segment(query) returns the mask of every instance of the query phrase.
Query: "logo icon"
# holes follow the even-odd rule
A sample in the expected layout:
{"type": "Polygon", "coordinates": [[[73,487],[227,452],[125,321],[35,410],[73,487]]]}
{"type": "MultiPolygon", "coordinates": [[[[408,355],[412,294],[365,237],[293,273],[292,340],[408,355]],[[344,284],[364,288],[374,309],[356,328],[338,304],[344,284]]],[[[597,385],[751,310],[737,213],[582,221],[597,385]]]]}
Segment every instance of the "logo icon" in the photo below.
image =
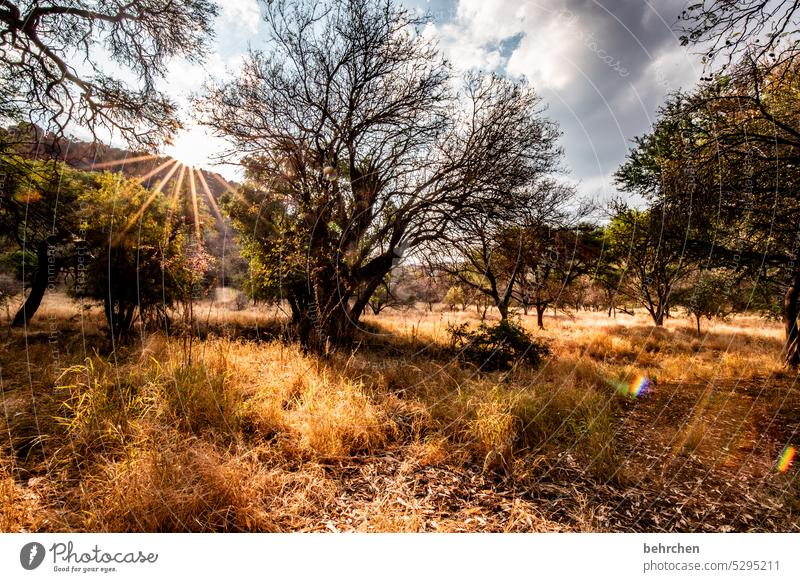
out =
{"type": "Polygon", "coordinates": [[[23,546],[20,552],[20,562],[23,568],[27,570],[33,570],[40,566],[45,557],[45,549],[43,545],[37,542],[30,542],[23,546]]]}

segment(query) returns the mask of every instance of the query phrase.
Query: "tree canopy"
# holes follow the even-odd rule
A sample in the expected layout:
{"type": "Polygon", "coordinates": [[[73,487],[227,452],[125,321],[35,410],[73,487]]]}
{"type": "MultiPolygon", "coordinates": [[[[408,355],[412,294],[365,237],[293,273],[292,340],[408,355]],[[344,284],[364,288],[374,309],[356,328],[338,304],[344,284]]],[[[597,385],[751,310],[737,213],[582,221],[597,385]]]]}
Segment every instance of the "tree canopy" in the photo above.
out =
{"type": "Polygon", "coordinates": [[[367,303],[384,280],[397,258],[451,232],[473,216],[514,212],[523,209],[529,187],[555,168],[560,154],[557,127],[543,116],[540,100],[529,86],[496,75],[470,74],[460,80],[419,28],[425,21],[387,1],[333,0],[324,3],[280,0],[266,4],[269,48],[251,52],[238,79],[211,87],[197,105],[200,120],[231,142],[233,152],[242,156],[255,192],[247,192],[231,207],[252,259],[289,300],[301,342],[315,349],[350,335],[367,303]]]}
{"type": "Polygon", "coordinates": [[[115,131],[135,147],[153,147],[168,139],[180,126],[176,104],[156,87],[156,81],[164,75],[170,59],[181,58],[194,63],[202,60],[213,33],[212,22],[218,11],[218,5],[210,0],[107,0],[100,2],[81,0],[66,0],[59,2],[26,2],[1,0],[0,8],[0,119],[29,121],[40,125],[60,138],[65,136],[71,123],[89,130],[97,138],[99,130],[115,131]],[[120,68],[136,79],[135,83],[127,82],[120,68]]]}

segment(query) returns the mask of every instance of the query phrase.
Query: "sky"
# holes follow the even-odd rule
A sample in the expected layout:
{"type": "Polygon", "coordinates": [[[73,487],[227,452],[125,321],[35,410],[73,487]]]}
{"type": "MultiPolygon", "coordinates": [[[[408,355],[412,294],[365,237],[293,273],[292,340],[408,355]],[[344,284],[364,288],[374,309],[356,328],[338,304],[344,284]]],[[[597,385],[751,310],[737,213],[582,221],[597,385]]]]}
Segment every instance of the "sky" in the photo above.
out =
{"type": "MultiPolygon", "coordinates": [[[[678,14],[689,3],[677,0],[405,0],[401,2],[410,9],[430,13],[433,18],[424,33],[436,39],[442,51],[458,70],[494,70],[512,77],[525,77],[547,104],[546,115],[560,124],[567,174],[584,196],[605,200],[617,195],[612,175],[625,158],[634,137],[648,131],[665,96],[672,91],[693,86],[703,73],[698,56],[680,44],[674,28],[678,14]]],[[[258,47],[263,38],[264,25],[260,21],[258,0],[224,0],[217,24],[217,36],[212,54],[202,67],[176,63],[163,88],[188,107],[188,95],[201,89],[206,77],[223,77],[236,71],[250,46],[258,47]]],[[[225,144],[192,125],[164,152],[192,165],[210,167],[209,158],[223,149],[225,144]]],[[[231,180],[236,178],[234,168],[216,167],[231,180]]]]}

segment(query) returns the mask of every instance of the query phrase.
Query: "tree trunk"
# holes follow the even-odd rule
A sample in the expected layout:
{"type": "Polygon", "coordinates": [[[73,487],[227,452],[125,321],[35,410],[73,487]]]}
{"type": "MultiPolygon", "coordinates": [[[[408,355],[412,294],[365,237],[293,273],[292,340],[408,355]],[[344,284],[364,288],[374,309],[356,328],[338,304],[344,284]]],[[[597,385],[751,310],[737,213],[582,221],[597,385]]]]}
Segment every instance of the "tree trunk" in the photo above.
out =
{"type": "Polygon", "coordinates": [[[106,296],[104,299],[104,311],[109,328],[109,333],[115,341],[121,341],[125,339],[131,330],[137,307],[137,304],[106,296]]]}
{"type": "Polygon", "coordinates": [[[21,327],[28,324],[40,306],[43,296],[50,285],[55,283],[60,270],[59,261],[50,254],[54,241],[52,236],[37,245],[37,267],[28,296],[15,315],[11,327],[21,327]]]}
{"type": "Polygon", "coordinates": [[[543,316],[547,306],[546,304],[536,304],[537,321],[537,325],[540,330],[544,330],[543,320],[543,316]]]}
{"type": "Polygon", "coordinates": [[[328,284],[321,278],[312,295],[306,284],[296,286],[290,299],[294,326],[303,352],[327,355],[334,347],[350,345],[358,322],[368,303],[368,295],[366,291],[355,302],[351,309],[349,305],[351,297],[341,295],[342,288],[338,288],[334,278],[328,284]]]}
{"type": "Polygon", "coordinates": [[[659,310],[658,310],[653,314],[653,318],[655,326],[663,326],[664,320],[664,315],[663,311],[659,310]]]}
{"type": "Polygon", "coordinates": [[[509,309],[508,305],[501,302],[496,305],[500,314],[501,320],[502,321],[507,321],[508,319],[509,309]]]}
{"type": "Polygon", "coordinates": [[[784,362],[785,366],[794,368],[800,364],[800,352],[798,349],[798,329],[797,325],[798,313],[798,299],[800,299],[800,272],[796,272],[793,276],[791,282],[784,295],[783,308],[783,321],[785,329],[786,342],[785,345],[785,358],[784,362]]]}

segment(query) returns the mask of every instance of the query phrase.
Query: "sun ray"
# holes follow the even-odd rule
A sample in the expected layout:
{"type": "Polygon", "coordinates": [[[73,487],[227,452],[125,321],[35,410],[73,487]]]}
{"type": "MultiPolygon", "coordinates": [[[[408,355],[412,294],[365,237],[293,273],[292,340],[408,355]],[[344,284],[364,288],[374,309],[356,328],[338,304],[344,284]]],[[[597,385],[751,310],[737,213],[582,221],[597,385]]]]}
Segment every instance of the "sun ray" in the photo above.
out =
{"type": "Polygon", "coordinates": [[[198,170],[197,174],[199,178],[200,184],[204,192],[212,210],[215,216],[220,223],[223,221],[222,215],[218,206],[211,192],[202,170],[198,170]]]}
{"type": "Polygon", "coordinates": [[[167,218],[165,222],[164,240],[166,245],[169,235],[169,229],[177,203],[179,195],[181,191],[186,173],[187,167],[181,163],[180,166],[180,170],[175,184],[173,187],[168,206],[167,218]]]}
{"type": "Polygon", "coordinates": [[[201,234],[200,222],[198,205],[196,185],[194,174],[194,169],[190,167],[189,170],[189,182],[191,197],[193,208],[194,223],[195,229],[196,240],[199,245],[202,241],[201,234]]]}
{"type": "Polygon", "coordinates": [[[181,165],[177,160],[172,160],[172,167],[163,179],[162,178],[139,209],[128,221],[125,227],[117,236],[117,241],[126,234],[139,219],[156,198],[161,193],[164,186],[172,177],[181,165]]]}
{"type": "Polygon", "coordinates": [[[185,177],[187,169],[187,166],[181,164],[180,172],[178,176],[177,181],[174,187],[170,198],[168,214],[168,218],[171,219],[171,216],[175,208],[185,177]]]}
{"type": "Polygon", "coordinates": [[[180,162],[170,157],[167,161],[157,167],[146,174],[136,178],[141,183],[143,183],[155,175],[163,170],[171,164],[175,164],[180,162]]]}
{"type": "Polygon", "coordinates": [[[95,170],[117,166],[121,166],[128,163],[134,163],[158,158],[158,156],[153,154],[149,154],[130,158],[126,158],[119,160],[115,160],[92,165],[92,169],[95,170]]]}
{"type": "Polygon", "coordinates": [[[230,192],[231,193],[235,193],[235,188],[224,180],[220,175],[216,174],[212,174],[216,181],[226,189],[226,193],[230,192]]]}

